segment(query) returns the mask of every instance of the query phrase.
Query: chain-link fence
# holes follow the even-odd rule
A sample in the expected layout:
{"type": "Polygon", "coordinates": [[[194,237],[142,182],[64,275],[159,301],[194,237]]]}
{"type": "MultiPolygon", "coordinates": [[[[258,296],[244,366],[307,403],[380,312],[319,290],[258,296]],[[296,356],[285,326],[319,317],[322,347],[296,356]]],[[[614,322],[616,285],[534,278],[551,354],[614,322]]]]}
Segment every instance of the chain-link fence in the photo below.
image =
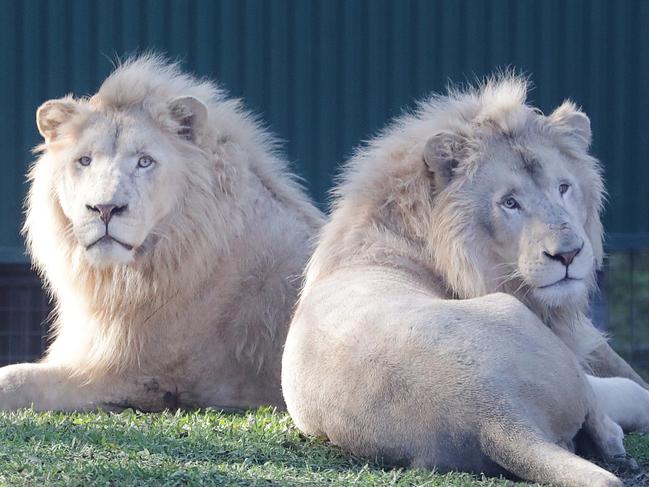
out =
{"type": "Polygon", "coordinates": [[[27,265],[15,265],[0,265],[0,365],[35,360],[41,356],[46,344],[46,336],[48,325],[48,317],[51,309],[46,295],[42,290],[40,281],[27,265]]]}
{"type": "Polygon", "coordinates": [[[605,265],[604,280],[603,284],[607,322],[607,330],[610,334],[613,347],[631,363],[646,377],[649,377],[649,250],[634,250],[622,252],[615,252],[610,254],[605,265]]]}

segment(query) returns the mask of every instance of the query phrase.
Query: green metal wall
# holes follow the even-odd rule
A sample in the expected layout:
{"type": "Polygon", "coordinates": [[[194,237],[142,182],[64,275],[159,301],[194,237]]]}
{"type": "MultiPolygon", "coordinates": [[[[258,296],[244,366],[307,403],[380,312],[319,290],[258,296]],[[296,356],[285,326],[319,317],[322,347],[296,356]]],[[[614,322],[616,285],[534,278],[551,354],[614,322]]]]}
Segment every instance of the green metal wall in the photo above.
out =
{"type": "Polygon", "coordinates": [[[605,162],[610,198],[606,221],[612,247],[649,246],[649,1],[519,0],[408,1],[366,0],[202,0],[101,0],[0,0],[0,262],[24,260],[19,229],[22,220],[21,203],[25,191],[24,174],[31,157],[29,149],[39,141],[34,122],[35,109],[44,100],[71,92],[80,95],[92,93],[111,68],[110,58],[143,49],[156,49],[181,58],[188,69],[218,79],[232,94],[242,97],[287,144],[287,152],[313,194],[323,205],[337,166],[359,142],[375,133],[386,121],[430,91],[443,89],[448,80],[463,81],[482,76],[499,67],[511,66],[530,74],[536,86],[531,99],[546,112],[569,95],[591,115],[595,136],[595,153],[605,162]]]}

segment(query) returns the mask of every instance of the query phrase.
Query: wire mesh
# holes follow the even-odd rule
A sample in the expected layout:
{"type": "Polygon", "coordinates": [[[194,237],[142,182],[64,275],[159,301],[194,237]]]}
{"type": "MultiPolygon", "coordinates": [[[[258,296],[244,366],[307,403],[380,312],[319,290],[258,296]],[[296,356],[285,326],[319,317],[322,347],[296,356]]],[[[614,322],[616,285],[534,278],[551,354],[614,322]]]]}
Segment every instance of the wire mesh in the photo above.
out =
{"type": "Polygon", "coordinates": [[[606,293],[608,312],[608,329],[610,333],[612,346],[646,377],[649,377],[649,249],[610,253],[605,267],[606,283],[606,293]]]}
{"type": "Polygon", "coordinates": [[[27,265],[1,265],[0,270],[0,365],[36,360],[41,356],[46,344],[46,335],[48,327],[48,318],[51,308],[46,295],[42,289],[40,280],[27,265]]]}

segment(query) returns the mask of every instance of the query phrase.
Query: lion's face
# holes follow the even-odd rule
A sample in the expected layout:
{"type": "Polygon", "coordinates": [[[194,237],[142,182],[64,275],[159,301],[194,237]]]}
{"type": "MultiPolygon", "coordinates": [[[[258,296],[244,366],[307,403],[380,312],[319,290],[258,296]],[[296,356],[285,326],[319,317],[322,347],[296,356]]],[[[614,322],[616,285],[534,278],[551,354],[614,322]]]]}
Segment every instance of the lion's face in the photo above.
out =
{"type": "Polygon", "coordinates": [[[587,295],[594,269],[593,248],[585,229],[587,215],[586,208],[592,207],[582,186],[584,179],[580,178],[578,163],[571,161],[556,148],[541,139],[525,141],[524,146],[504,140],[495,141],[487,150],[476,178],[481,183],[473,185],[470,191],[480,202],[476,215],[478,227],[484,232],[492,272],[499,285],[516,285],[516,292],[530,292],[535,299],[548,306],[557,306],[575,299],[582,300],[587,295]]]}
{"type": "Polygon", "coordinates": [[[54,101],[39,111],[39,127],[49,143],[47,147],[50,161],[57,165],[53,184],[56,200],[68,222],[70,232],[76,242],[77,247],[91,265],[100,267],[129,264],[152,249],[163,233],[159,231],[165,219],[179,203],[183,195],[183,157],[174,141],[175,134],[169,134],[143,110],[137,107],[115,111],[101,110],[79,104],[69,107],[69,116],[60,122],[61,101],[54,101]]]}
{"type": "Polygon", "coordinates": [[[429,142],[429,159],[433,163],[447,160],[455,150],[456,166],[450,168],[448,185],[442,192],[466,211],[465,228],[471,228],[470,251],[481,265],[481,271],[489,290],[511,292],[525,301],[533,301],[545,308],[561,307],[573,303],[585,304],[601,250],[594,248],[601,245],[601,227],[598,214],[601,200],[601,179],[593,160],[587,157],[584,145],[582,157],[563,149],[550,129],[539,129],[541,115],[530,113],[529,117],[540,117],[531,126],[537,128],[506,135],[488,126],[478,130],[470,142],[456,134],[441,134],[446,139],[429,142]],[[463,164],[456,161],[464,156],[472,160],[463,164]]]}
{"type": "Polygon", "coordinates": [[[143,116],[128,114],[113,119],[102,115],[94,115],[77,139],[58,155],[62,163],[60,178],[56,189],[59,202],[71,225],[72,230],[80,246],[84,249],[88,259],[94,265],[126,264],[132,261],[138,252],[146,251],[146,247],[153,244],[152,232],[158,223],[168,214],[178,200],[179,186],[173,183],[179,175],[174,159],[174,149],[143,116]]]}

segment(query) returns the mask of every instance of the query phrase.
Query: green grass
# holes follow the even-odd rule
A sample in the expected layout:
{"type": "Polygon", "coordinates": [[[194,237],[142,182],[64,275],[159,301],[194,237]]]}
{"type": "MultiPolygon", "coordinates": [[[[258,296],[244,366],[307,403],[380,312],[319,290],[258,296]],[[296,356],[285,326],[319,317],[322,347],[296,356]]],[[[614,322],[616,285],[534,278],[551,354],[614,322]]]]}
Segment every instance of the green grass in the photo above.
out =
{"type": "MultiPolygon", "coordinates": [[[[268,408],[243,414],[235,414],[212,411],[144,414],[128,411],[120,414],[96,413],[74,414],[21,412],[0,414],[0,485],[78,486],[95,485],[143,485],[160,486],[189,485],[320,485],[343,486],[353,485],[372,486],[486,486],[501,487],[514,484],[505,480],[480,478],[466,474],[436,475],[428,471],[388,469],[362,459],[354,458],[321,439],[306,438],[299,434],[286,413],[276,413],[268,408]]],[[[649,466],[649,438],[631,437],[627,441],[630,450],[644,466],[649,466]]]]}

